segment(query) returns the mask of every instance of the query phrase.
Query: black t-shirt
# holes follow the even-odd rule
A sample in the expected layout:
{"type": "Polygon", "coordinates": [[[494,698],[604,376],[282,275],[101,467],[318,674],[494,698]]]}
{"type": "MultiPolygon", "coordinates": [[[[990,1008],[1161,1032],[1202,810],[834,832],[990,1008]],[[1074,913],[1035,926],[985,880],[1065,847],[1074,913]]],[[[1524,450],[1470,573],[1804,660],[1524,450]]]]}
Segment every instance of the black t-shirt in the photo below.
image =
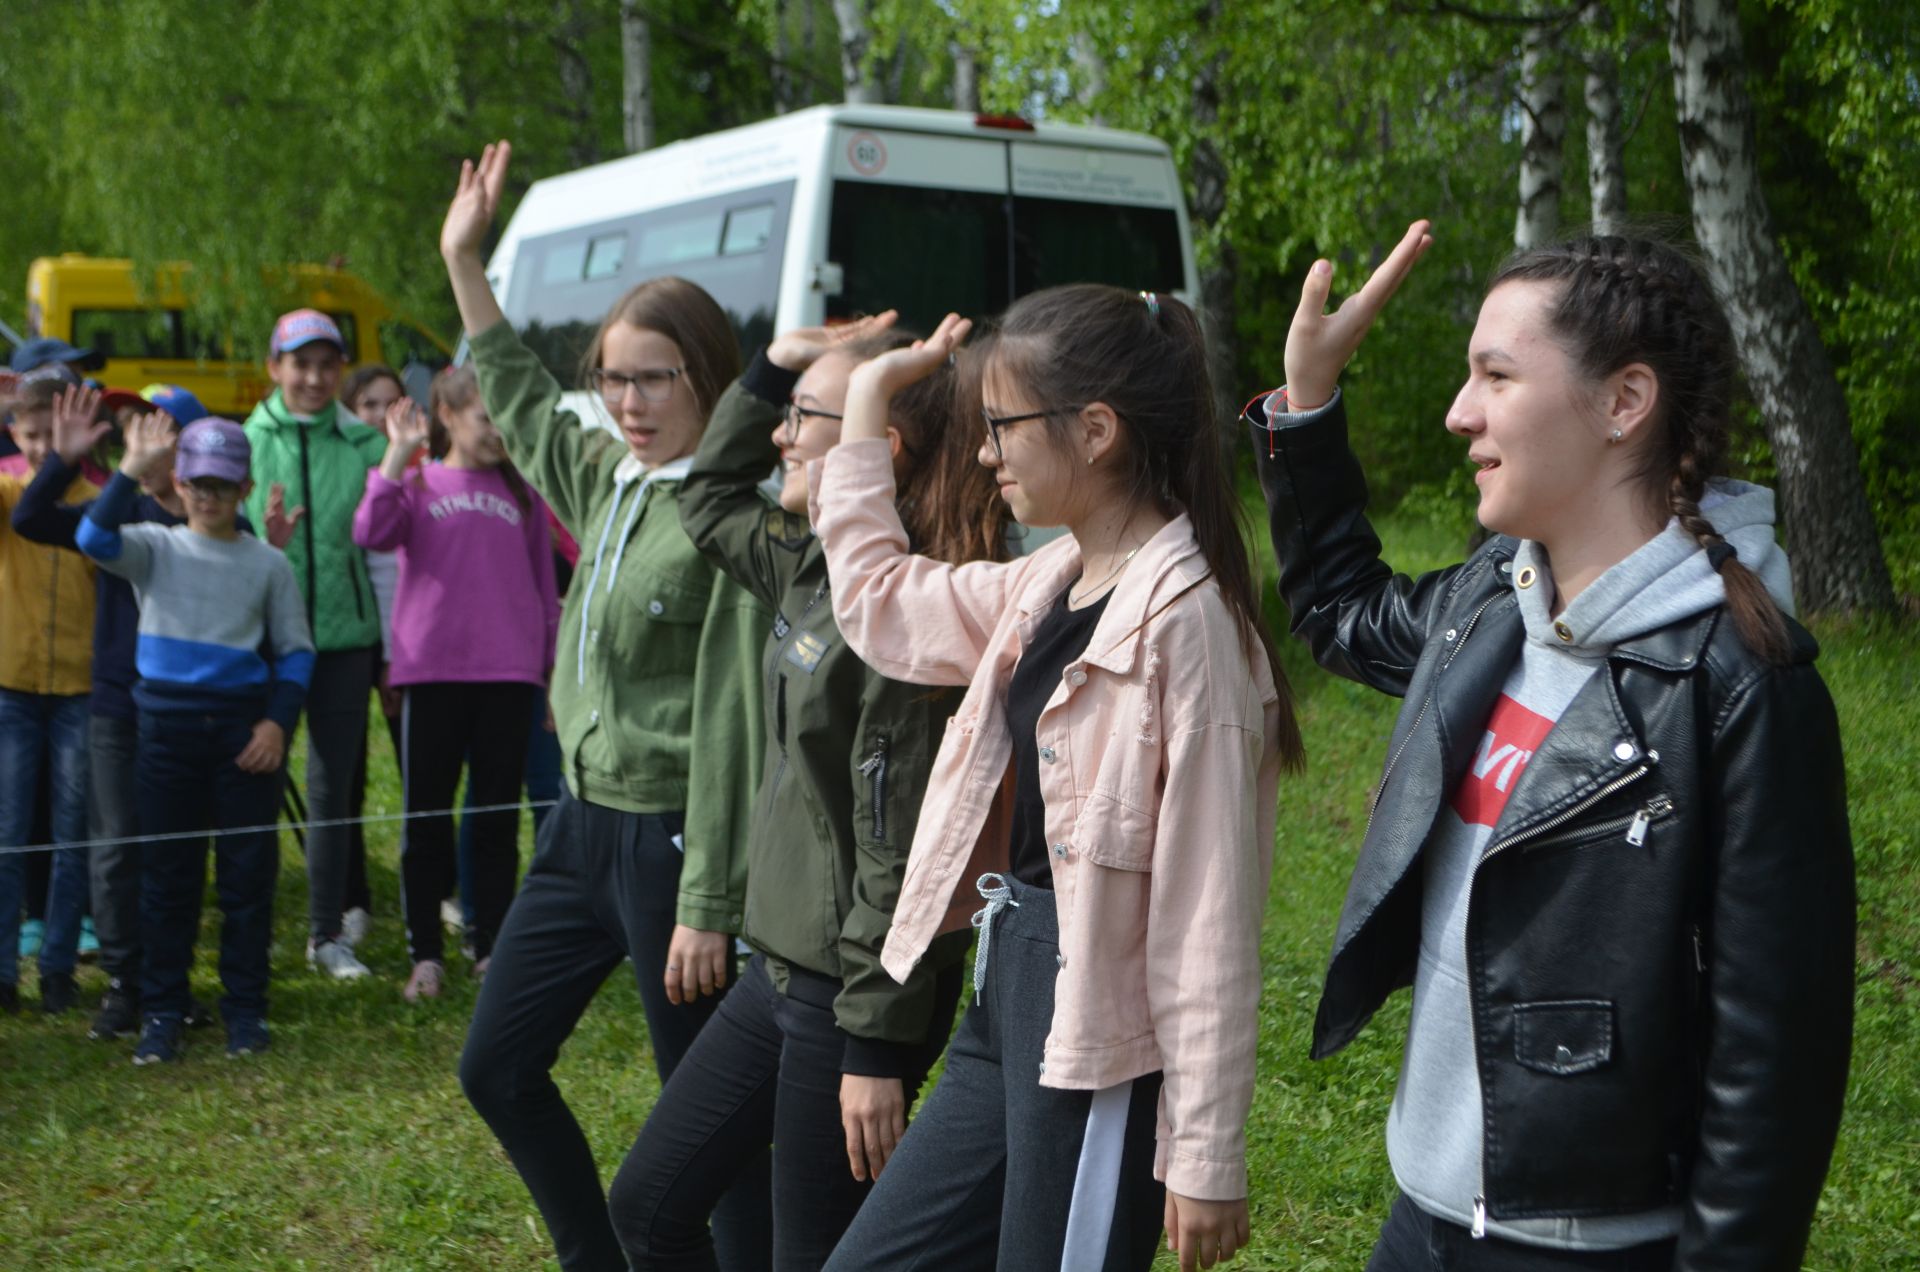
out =
{"type": "Polygon", "coordinates": [[[1036,731],[1038,718],[1064,675],[1065,668],[1084,654],[1111,593],[1080,610],[1072,610],[1065,601],[1072,584],[1040,622],[1009,683],[1007,707],[1015,769],[1015,790],[1010,859],[1013,875],[1025,884],[1053,889],[1039,772],[1041,758],[1036,731]]]}

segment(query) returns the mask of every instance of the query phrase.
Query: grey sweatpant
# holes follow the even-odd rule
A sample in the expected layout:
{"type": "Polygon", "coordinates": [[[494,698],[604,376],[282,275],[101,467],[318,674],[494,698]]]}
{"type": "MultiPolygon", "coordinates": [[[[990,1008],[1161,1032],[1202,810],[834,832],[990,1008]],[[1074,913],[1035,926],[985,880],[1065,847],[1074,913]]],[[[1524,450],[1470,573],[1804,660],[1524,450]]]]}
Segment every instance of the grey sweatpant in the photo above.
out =
{"type": "Polygon", "coordinates": [[[1160,1075],[1153,1074],[1101,1091],[1067,1091],[1039,1086],[1042,1046],[1051,1026],[1059,949],[1054,893],[1005,878],[1015,900],[993,920],[986,985],[978,1006],[968,986],[968,1009],[949,1049],[944,1072],[827,1265],[827,1272],[964,1272],[971,1269],[1059,1269],[1063,1272],[1134,1272],[1150,1267],[1161,1233],[1164,1191],[1152,1174],[1160,1075]]]}
{"type": "MultiPolygon", "coordinates": [[[[308,817],[315,821],[355,818],[361,814],[356,779],[365,751],[370,693],[373,687],[377,649],[371,648],[321,652],[316,656],[305,707],[308,740],[306,776],[308,817]]],[[[306,834],[310,935],[316,942],[338,938],[344,909],[353,837],[351,826],[316,827],[306,834]]]]}
{"type": "MultiPolygon", "coordinates": [[[[91,904],[100,951],[100,964],[118,988],[131,995],[139,994],[141,964],[139,900],[141,884],[142,845],[138,843],[96,844],[89,852],[91,904]]],[[[89,836],[95,840],[132,838],[138,834],[135,768],[137,749],[137,722],[98,714],[92,717],[89,735],[90,769],[89,836]]]]}

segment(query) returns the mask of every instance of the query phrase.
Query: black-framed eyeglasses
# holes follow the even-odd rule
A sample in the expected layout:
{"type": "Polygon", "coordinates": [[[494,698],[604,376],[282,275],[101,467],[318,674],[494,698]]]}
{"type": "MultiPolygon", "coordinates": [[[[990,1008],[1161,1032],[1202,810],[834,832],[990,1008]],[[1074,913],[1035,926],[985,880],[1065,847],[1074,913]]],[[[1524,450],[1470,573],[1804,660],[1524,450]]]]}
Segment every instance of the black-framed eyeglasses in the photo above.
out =
{"type": "Polygon", "coordinates": [[[643,401],[654,404],[664,403],[671,398],[676,380],[686,373],[683,367],[644,369],[632,375],[596,368],[590,374],[591,383],[610,407],[617,407],[624,399],[629,387],[637,389],[643,401]]]}
{"type": "Polygon", "coordinates": [[[797,440],[798,432],[807,420],[813,418],[824,419],[839,422],[844,420],[844,415],[814,408],[804,407],[790,399],[783,412],[784,439],[789,445],[797,440]]]}
{"type": "Polygon", "coordinates": [[[241,486],[236,483],[219,479],[194,478],[185,483],[188,493],[199,499],[211,502],[237,502],[241,494],[241,486]]]}
{"type": "Polygon", "coordinates": [[[981,415],[986,425],[989,439],[997,459],[1004,460],[1000,433],[1005,427],[1022,422],[1062,414],[1077,413],[1083,406],[1063,406],[1007,416],[995,416],[984,404],[981,408],[981,415]]]}

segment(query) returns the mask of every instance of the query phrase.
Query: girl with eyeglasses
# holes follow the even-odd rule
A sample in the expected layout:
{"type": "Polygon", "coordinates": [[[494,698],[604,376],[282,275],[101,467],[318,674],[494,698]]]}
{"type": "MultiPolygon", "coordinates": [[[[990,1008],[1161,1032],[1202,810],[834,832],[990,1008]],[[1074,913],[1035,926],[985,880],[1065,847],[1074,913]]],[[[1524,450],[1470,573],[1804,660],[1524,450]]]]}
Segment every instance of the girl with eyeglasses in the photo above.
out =
{"type": "Polygon", "coordinates": [[[880,355],[853,370],[839,442],[810,480],[839,631],[876,673],[911,683],[966,688],[936,755],[881,962],[886,974],[906,982],[954,936],[979,931],[968,1006],[939,1080],[827,1267],[842,1272],[941,1267],[1146,1269],[1164,1225],[1185,1269],[1216,1264],[1248,1242],[1245,1126],[1253,1091],[1260,989],[1259,942],[1273,846],[1279,773],[1303,758],[1284,679],[1264,630],[1222,452],[1201,331],[1192,310],[1173,298],[1080,284],[1023,297],[966,362],[986,431],[968,430],[1003,502],[1024,525],[1066,527],[1069,533],[1015,562],[954,564],[917,553],[902,524],[888,427],[892,403],[942,366],[969,327],[951,314],[925,344],[880,355]]]}
{"type": "MultiPolygon", "coordinates": [[[[590,379],[602,392],[625,447],[560,406],[561,387],[506,322],[487,281],[480,254],[506,179],[511,147],[501,141],[464,165],[440,241],[486,407],[514,463],[590,552],[563,608],[550,696],[564,759],[565,790],[540,829],[535,855],[493,948],[459,1070],[465,1093],[495,1132],[542,1211],[564,1269],[626,1269],[589,1146],[549,1073],[559,1050],[608,974],[631,957],[660,1077],[668,1081],[726,987],[744,908],[745,849],[761,745],[759,655],[770,617],[760,602],[702,558],[681,527],[676,501],[710,411],[740,367],[734,332],[721,308],[699,286],[675,277],[642,282],[614,304],[589,347],[590,379]]],[[[751,1168],[715,1213],[715,1239],[729,1268],[753,1269],[766,1262],[765,1171],[751,1168]]]]}
{"type": "MultiPolygon", "coordinates": [[[[892,680],[862,663],[836,629],[824,547],[810,528],[808,471],[839,439],[849,376],[862,361],[910,343],[884,314],[856,324],[783,333],[720,400],[680,499],[682,522],[708,557],[776,611],[762,660],[769,745],[750,841],[744,936],[756,955],[665,1090],[609,1193],[617,1232],[638,1269],[714,1269],[706,1222],[716,1199],[747,1163],[772,1144],[774,1266],[784,1272],[818,1272],[853,1218],[906,1127],[906,1113],[951,1030],[967,936],[952,933],[899,984],[878,962],[900,886],[930,763],[960,693],[892,680]],[[782,479],[778,510],[770,510],[758,487],[777,462],[782,479]]],[[[953,374],[941,372],[894,400],[886,425],[901,522],[916,549],[955,565],[1003,556],[1007,517],[967,430],[954,428],[953,374]]]]}

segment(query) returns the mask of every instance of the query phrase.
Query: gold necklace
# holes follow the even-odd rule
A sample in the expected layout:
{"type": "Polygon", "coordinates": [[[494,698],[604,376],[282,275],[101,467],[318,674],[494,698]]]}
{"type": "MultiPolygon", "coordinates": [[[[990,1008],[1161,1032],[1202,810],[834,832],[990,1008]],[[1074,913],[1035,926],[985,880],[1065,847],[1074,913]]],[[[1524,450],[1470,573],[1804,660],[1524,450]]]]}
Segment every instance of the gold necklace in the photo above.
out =
{"type": "MultiPolygon", "coordinates": [[[[1097,592],[1107,584],[1117,577],[1122,570],[1130,563],[1139,550],[1137,545],[1133,550],[1129,551],[1118,566],[1091,589],[1081,594],[1081,602],[1093,592],[1097,592]]],[[[1078,604],[1070,589],[1068,599],[1070,608],[1077,608],[1078,604]]]]}

